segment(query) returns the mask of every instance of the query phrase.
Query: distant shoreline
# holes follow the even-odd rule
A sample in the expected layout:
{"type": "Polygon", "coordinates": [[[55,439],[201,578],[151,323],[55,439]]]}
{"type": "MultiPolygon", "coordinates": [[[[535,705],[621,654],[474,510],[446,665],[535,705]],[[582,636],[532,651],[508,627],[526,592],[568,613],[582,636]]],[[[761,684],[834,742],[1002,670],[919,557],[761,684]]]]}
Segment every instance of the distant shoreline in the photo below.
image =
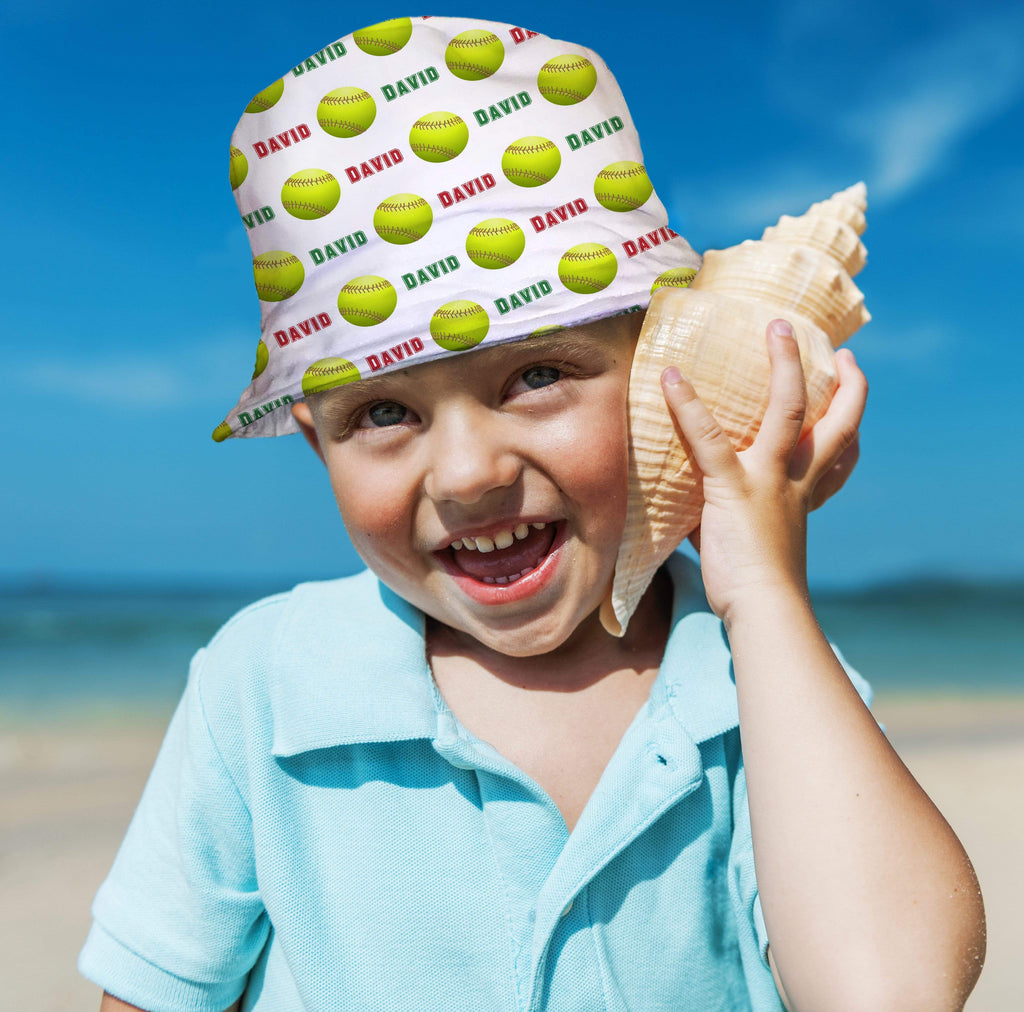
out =
{"type": "MultiPolygon", "coordinates": [[[[26,598],[43,600],[63,596],[96,595],[112,598],[142,594],[154,597],[215,599],[236,598],[248,601],[289,590],[299,583],[342,578],[362,571],[362,566],[332,573],[313,574],[261,575],[246,577],[159,576],[132,574],[98,574],[86,575],[26,573],[0,575],[0,598],[26,598]]],[[[878,600],[927,600],[991,596],[1024,602],[1024,579],[1012,576],[979,576],[944,572],[926,573],[915,572],[853,583],[848,585],[827,581],[812,582],[811,593],[815,601],[847,603],[861,599],[878,600]]]]}
{"type": "MultiPolygon", "coordinates": [[[[946,687],[898,688],[876,691],[871,712],[887,726],[896,747],[933,744],[989,744],[999,741],[1024,741],[1024,685],[1018,691],[983,685],[969,692],[946,687]]],[[[23,706],[0,700],[0,736],[15,734],[49,734],[63,729],[74,734],[86,731],[98,734],[108,731],[146,735],[162,735],[177,703],[177,698],[127,700],[112,697],[89,700],[81,704],[53,705],[44,710],[35,705],[23,706]]]]}
{"type": "MultiPolygon", "coordinates": [[[[21,722],[59,710],[64,716],[109,712],[117,719],[130,714],[136,719],[170,713],[185,683],[190,659],[232,615],[269,591],[287,589],[284,579],[272,587],[250,584],[244,587],[127,586],[41,585],[0,588],[0,715],[10,711],[21,722]]],[[[1024,581],[977,581],[914,578],[855,590],[819,589],[812,594],[821,627],[849,664],[861,673],[880,695],[910,694],[914,699],[962,695],[972,698],[1024,694],[1024,581]]]]}

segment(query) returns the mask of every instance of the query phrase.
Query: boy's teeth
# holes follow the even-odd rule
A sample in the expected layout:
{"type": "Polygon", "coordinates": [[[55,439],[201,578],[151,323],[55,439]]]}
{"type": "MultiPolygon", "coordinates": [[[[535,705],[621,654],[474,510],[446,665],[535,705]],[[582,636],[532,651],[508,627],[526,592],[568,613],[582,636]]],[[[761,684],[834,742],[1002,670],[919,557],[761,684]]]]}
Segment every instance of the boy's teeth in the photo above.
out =
{"type": "MultiPolygon", "coordinates": [[[[531,527],[537,530],[542,530],[548,525],[543,522],[537,522],[532,524],[520,523],[513,529],[496,533],[493,538],[485,536],[467,537],[453,541],[451,547],[456,550],[463,548],[488,553],[497,549],[502,550],[511,547],[515,540],[524,540],[528,535],[531,527]]],[[[510,581],[519,577],[509,577],[510,581]]]]}
{"type": "Polygon", "coordinates": [[[551,553],[559,527],[559,523],[540,523],[534,524],[512,521],[505,530],[488,530],[488,535],[464,536],[452,540],[449,560],[463,574],[482,583],[506,585],[512,584],[542,565],[551,553]],[[471,550],[462,552],[459,547],[471,550]]]}
{"type": "Polygon", "coordinates": [[[483,576],[483,582],[491,584],[505,584],[512,583],[532,572],[535,567],[527,567],[519,573],[507,576],[491,577],[483,576]]]}

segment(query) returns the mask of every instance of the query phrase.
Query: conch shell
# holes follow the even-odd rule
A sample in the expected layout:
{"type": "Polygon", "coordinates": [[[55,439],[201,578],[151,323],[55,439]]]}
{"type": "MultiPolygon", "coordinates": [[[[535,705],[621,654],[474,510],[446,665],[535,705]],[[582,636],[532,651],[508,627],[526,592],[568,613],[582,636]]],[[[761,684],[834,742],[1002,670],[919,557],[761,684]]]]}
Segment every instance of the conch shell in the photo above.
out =
{"type": "Polygon", "coordinates": [[[620,637],[659,566],[699,523],[703,502],[690,460],[677,435],[660,386],[660,374],[668,365],[678,365],[739,450],[752,444],[767,405],[769,369],[765,340],[766,325],[775,317],[790,321],[800,347],[808,394],[805,432],[825,413],[837,383],[832,351],[870,319],[861,293],[850,278],[862,268],[867,255],[859,237],[865,229],[866,187],[859,183],[811,207],[800,217],[784,216],[758,240],[705,254],[702,268],[688,288],[662,286],[653,294],[634,357],[629,390],[631,449],[626,528],[617,559],[613,585],[599,612],[603,626],[620,637]]]}

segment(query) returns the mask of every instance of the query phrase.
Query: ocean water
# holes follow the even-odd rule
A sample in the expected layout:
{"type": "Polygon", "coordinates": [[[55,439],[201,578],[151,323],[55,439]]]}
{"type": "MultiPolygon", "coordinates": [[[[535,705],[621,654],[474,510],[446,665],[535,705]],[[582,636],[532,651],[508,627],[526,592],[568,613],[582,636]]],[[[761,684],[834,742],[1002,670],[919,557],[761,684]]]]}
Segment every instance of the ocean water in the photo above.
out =
{"type": "MultiPolygon", "coordinates": [[[[0,718],[138,713],[169,715],[183,687],[190,657],[233,613],[262,594],[279,588],[210,591],[142,588],[49,588],[0,590],[0,718]]],[[[815,608],[824,630],[845,656],[880,692],[937,692],[941,693],[1024,692],[1024,583],[976,584],[917,581],[847,592],[816,593],[815,608]]]]}
{"type": "Polygon", "coordinates": [[[813,594],[816,614],[825,632],[847,660],[881,692],[986,693],[1024,692],[1024,583],[960,583],[949,581],[921,580],[895,583],[854,592],[834,592],[813,594]]]}
{"type": "Polygon", "coordinates": [[[234,612],[274,589],[209,591],[174,588],[49,587],[0,590],[0,717],[144,714],[169,716],[185,684],[190,658],[234,612]]]}

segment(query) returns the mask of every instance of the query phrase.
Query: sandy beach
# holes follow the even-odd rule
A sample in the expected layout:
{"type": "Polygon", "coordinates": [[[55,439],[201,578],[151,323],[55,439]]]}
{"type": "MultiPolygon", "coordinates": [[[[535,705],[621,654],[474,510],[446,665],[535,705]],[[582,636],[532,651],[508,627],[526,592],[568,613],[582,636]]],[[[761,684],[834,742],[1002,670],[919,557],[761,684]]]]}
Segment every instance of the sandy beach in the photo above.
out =
{"type": "MultiPolygon", "coordinates": [[[[100,990],[77,974],[74,961],[90,925],[89,905],[114,856],[159,745],[165,723],[150,717],[130,724],[99,717],[46,724],[0,722],[0,908],[8,913],[0,922],[0,977],[5,985],[7,1007],[52,1012],[98,1009],[100,990]]],[[[1014,1012],[1024,1007],[1024,975],[1018,950],[1024,938],[1018,915],[1024,904],[1024,788],[1024,696],[928,697],[882,695],[873,708],[909,768],[938,805],[972,856],[985,896],[989,934],[987,966],[966,1008],[971,1012],[1014,1012]]]]}

